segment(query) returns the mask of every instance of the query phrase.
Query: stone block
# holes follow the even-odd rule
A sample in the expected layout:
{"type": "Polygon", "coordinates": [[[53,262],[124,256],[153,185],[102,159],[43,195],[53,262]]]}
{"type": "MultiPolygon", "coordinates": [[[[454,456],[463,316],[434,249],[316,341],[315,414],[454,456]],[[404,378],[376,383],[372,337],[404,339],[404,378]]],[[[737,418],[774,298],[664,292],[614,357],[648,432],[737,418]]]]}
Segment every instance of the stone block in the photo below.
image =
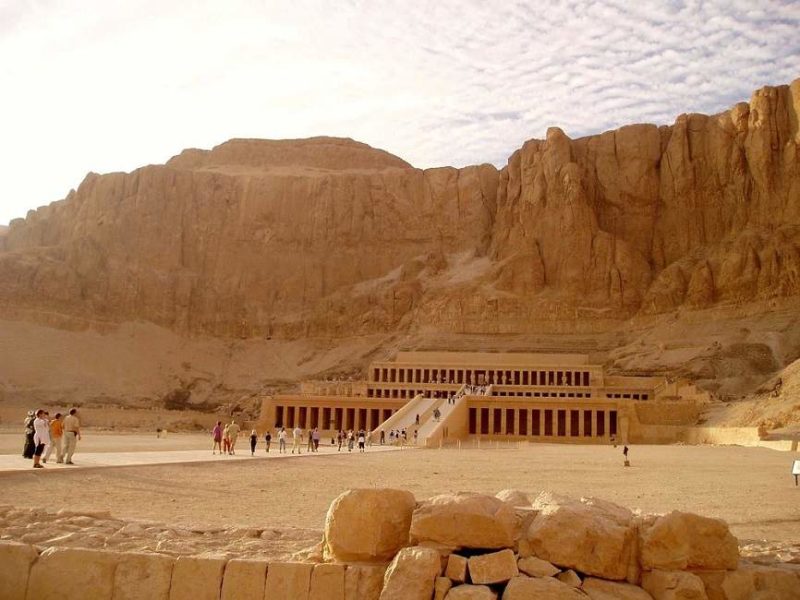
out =
{"type": "Polygon", "coordinates": [[[615,582],[589,577],[584,580],[582,586],[583,591],[593,600],[653,600],[651,595],[640,587],[625,583],[615,582]]]}
{"type": "Polygon", "coordinates": [[[580,578],[574,570],[569,569],[556,575],[556,579],[572,587],[577,588],[581,588],[582,582],[580,578]]]}
{"type": "Polygon", "coordinates": [[[485,585],[475,585],[464,584],[451,588],[444,600],[497,600],[497,594],[489,587],[485,585]]]}
{"type": "Polygon", "coordinates": [[[437,577],[434,584],[434,600],[444,600],[450,590],[453,586],[453,582],[447,577],[437,577]]]}
{"type": "Polygon", "coordinates": [[[462,583],[466,582],[467,574],[468,558],[455,554],[451,554],[448,559],[444,575],[456,583],[462,583]]]}
{"type": "Polygon", "coordinates": [[[224,571],[227,560],[220,558],[211,558],[184,556],[179,556],[174,564],[170,595],[170,600],[219,600],[224,571]]]}
{"type": "Polygon", "coordinates": [[[264,600],[265,587],[267,567],[267,562],[263,560],[254,560],[232,559],[226,564],[223,577],[221,600],[264,600]]]}
{"type": "Polygon", "coordinates": [[[506,489],[497,493],[496,497],[514,507],[530,508],[532,504],[530,499],[527,494],[519,490],[511,489],[506,489]]]}
{"type": "Polygon", "coordinates": [[[774,598],[782,600],[800,600],[800,571],[796,565],[775,565],[771,566],[753,565],[748,565],[743,569],[751,573],[758,598],[770,599],[774,598]]]}
{"type": "Polygon", "coordinates": [[[473,556],[468,559],[468,569],[471,582],[475,584],[494,584],[506,582],[519,574],[516,557],[513,551],[509,549],[506,549],[501,551],[488,554],[473,556]]]}
{"type": "Polygon", "coordinates": [[[267,569],[266,586],[264,600],[309,600],[311,574],[315,565],[305,563],[270,563],[267,569]]]}
{"type": "Polygon", "coordinates": [[[339,564],[316,564],[313,568],[310,584],[309,600],[345,600],[345,575],[346,569],[345,565],[339,564]]]}
{"type": "Polygon", "coordinates": [[[345,574],[345,600],[378,600],[380,596],[383,586],[384,577],[386,569],[386,565],[348,565],[345,574]]]}
{"type": "Polygon", "coordinates": [[[684,571],[666,571],[656,570],[642,573],[642,588],[646,591],[656,600],[708,600],[703,581],[697,575],[684,571]]]}
{"type": "Polygon", "coordinates": [[[555,577],[561,570],[551,563],[533,556],[518,559],[518,570],[532,577],[555,577]]]}
{"type": "Polygon", "coordinates": [[[430,600],[434,591],[435,579],[440,575],[441,569],[440,555],[434,550],[429,548],[409,547],[400,551],[386,570],[383,589],[380,595],[380,600],[430,600]]]}
{"type": "Polygon", "coordinates": [[[175,558],[158,554],[132,553],[119,554],[119,562],[115,571],[112,598],[116,600],[137,600],[145,597],[149,600],[169,600],[172,575],[175,558]]]}
{"type": "Polygon", "coordinates": [[[436,496],[421,503],[413,513],[410,532],[412,543],[432,541],[454,547],[495,549],[513,547],[514,543],[516,518],[513,507],[498,498],[479,494],[461,493],[436,496]]]}
{"type": "Polygon", "coordinates": [[[640,541],[640,564],[644,570],[683,570],[687,569],[732,570],[737,568],[739,559],[738,541],[730,532],[727,524],[723,520],[709,518],[689,513],[674,511],[668,514],[658,517],[653,524],[643,529],[640,541]]]}
{"type": "Polygon", "coordinates": [[[115,553],[73,548],[48,548],[40,555],[38,560],[31,567],[26,598],[30,600],[82,600],[88,598],[95,600],[111,600],[114,582],[114,575],[119,556],[115,553]]]}
{"type": "Polygon", "coordinates": [[[31,566],[38,557],[38,553],[35,548],[30,545],[3,541],[0,545],[0,598],[12,600],[25,600],[31,566]]]}
{"type": "Polygon", "coordinates": [[[324,557],[343,562],[385,562],[391,560],[400,549],[408,544],[411,519],[416,503],[414,496],[408,491],[389,489],[358,489],[347,491],[336,498],[330,506],[326,518],[324,536],[324,557]]]}
{"type": "Polygon", "coordinates": [[[575,588],[569,586],[551,577],[539,578],[532,578],[524,576],[519,576],[510,580],[503,593],[502,600],[586,600],[586,596],[575,588]]]}

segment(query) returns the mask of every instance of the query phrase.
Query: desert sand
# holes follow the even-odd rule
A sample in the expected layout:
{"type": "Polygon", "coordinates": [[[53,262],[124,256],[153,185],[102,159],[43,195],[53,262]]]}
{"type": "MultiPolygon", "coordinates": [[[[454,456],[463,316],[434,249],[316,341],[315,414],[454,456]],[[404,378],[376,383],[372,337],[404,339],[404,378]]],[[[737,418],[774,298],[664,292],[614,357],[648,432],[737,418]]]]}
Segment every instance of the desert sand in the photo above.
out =
{"type": "MultiPolygon", "coordinates": [[[[32,507],[44,510],[32,522],[50,522],[51,539],[61,534],[55,513],[61,509],[92,513],[108,510],[116,525],[104,523],[102,531],[92,533],[89,545],[111,548],[125,540],[132,547],[175,552],[222,549],[236,555],[285,556],[318,540],[328,506],[337,495],[352,487],[391,487],[409,489],[419,499],[444,492],[466,490],[493,494],[505,488],[518,488],[533,495],[545,490],[576,496],[596,496],[648,512],[690,511],[727,520],[747,555],[778,554],[785,560],[800,560],[800,490],[789,473],[795,454],[756,448],[697,446],[634,446],[631,450],[632,467],[623,468],[621,448],[546,444],[513,446],[433,450],[406,449],[398,452],[308,456],[274,460],[255,459],[230,461],[223,457],[204,463],[0,473],[4,503],[17,508],[32,507]],[[117,532],[128,523],[147,523],[152,532],[139,532],[136,543],[117,532]],[[209,547],[209,532],[229,532],[236,542],[219,539],[209,547]]],[[[164,442],[164,448],[206,447],[206,435],[175,435],[163,440],[143,436],[88,433],[80,450],[109,448],[116,442],[118,450],[141,448],[144,441],[164,442]]],[[[20,539],[32,529],[14,521],[14,513],[2,520],[0,538],[20,539]]],[[[4,435],[0,447],[4,453],[18,453],[11,436],[4,435]]],[[[40,528],[37,542],[47,546],[49,537],[40,528]]],[[[53,543],[86,543],[81,538],[53,543]]]]}

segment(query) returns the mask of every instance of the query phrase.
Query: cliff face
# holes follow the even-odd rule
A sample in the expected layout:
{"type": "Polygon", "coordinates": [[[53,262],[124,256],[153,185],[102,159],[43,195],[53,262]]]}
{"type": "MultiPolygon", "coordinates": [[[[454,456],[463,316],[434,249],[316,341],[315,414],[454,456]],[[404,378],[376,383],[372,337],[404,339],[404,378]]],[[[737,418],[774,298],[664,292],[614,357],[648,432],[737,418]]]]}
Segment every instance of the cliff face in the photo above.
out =
{"type": "Polygon", "coordinates": [[[14,222],[0,242],[0,313],[64,326],[79,318],[91,322],[145,320],[182,332],[244,337],[270,335],[285,337],[403,331],[509,332],[607,329],[632,316],[800,295],[800,82],[757,91],[751,100],[716,116],[681,115],[673,126],[636,125],[573,141],[558,129],[550,129],[545,140],[529,140],[500,171],[489,165],[420,170],[387,153],[349,140],[322,138],[298,141],[233,140],[209,151],[187,150],[164,165],[144,167],[129,174],[90,175],[66,198],[14,222]]]}

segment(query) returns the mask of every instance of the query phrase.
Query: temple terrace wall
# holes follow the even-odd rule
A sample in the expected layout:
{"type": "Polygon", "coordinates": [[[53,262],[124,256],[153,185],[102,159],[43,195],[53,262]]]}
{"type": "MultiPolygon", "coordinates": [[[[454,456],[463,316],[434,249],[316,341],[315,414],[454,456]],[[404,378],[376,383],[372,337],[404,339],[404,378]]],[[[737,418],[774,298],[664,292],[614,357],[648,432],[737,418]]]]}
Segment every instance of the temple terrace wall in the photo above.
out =
{"type": "Polygon", "coordinates": [[[719,600],[747,599],[800,600],[800,564],[753,564],[740,560],[738,542],[721,520],[675,511],[662,515],[642,514],[596,498],[571,499],[543,491],[533,502],[522,492],[507,489],[494,496],[467,493],[447,494],[418,502],[410,492],[390,489],[363,489],[344,492],[330,506],[321,543],[302,553],[302,562],[273,562],[224,558],[220,556],[167,556],[158,554],[120,553],[74,548],[49,548],[42,551],[28,544],[0,542],[0,598],[7,600],[115,600],[143,598],[157,600],[393,600],[526,599],[719,600]]]}

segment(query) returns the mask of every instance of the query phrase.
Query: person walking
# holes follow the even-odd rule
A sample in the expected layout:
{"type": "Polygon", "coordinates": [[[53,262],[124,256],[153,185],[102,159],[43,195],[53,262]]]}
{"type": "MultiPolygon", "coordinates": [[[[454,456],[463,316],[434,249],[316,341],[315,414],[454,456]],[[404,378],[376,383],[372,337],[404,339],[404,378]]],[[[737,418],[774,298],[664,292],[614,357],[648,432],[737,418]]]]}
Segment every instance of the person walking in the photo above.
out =
{"type": "Polygon", "coordinates": [[[287,433],[284,427],[281,427],[278,434],[279,444],[279,453],[286,453],[286,443],[287,433]]]}
{"type": "Polygon", "coordinates": [[[307,432],[308,440],[307,447],[307,451],[310,452],[314,452],[313,432],[310,428],[307,432]]]}
{"type": "Polygon", "coordinates": [[[65,446],[64,450],[65,456],[65,463],[70,465],[74,464],[72,458],[76,449],[77,441],[81,440],[80,421],[78,417],[76,408],[71,408],[68,415],[64,419],[64,438],[65,446]]]}
{"type": "Polygon", "coordinates": [[[358,433],[358,444],[359,452],[365,452],[365,434],[364,430],[360,430],[358,433]]]}
{"type": "Polygon", "coordinates": [[[222,446],[223,436],[221,424],[221,421],[217,421],[215,425],[212,430],[212,455],[216,454],[216,450],[218,449],[221,456],[223,452],[222,446]]]}
{"type": "Polygon", "coordinates": [[[379,441],[380,445],[384,445],[385,443],[385,431],[383,430],[380,431],[380,436],[379,441]]]}
{"type": "Polygon", "coordinates": [[[50,444],[49,424],[46,418],[46,413],[43,409],[39,409],[36,413],[34,423],[34,444],[35,446],[33,458],[33,468],[44,468],[41,463],[42,455],[46,446],[50,444]]]}
{"type": "Polygon", "coordinates": [[[257,432],[254,428],[251,432],[250,439],[251,456],[254,456],[257,443],[257,432]]]}
{"type": "Polygon", "coordinates": [[[62,413],[56,413],[53,420],[50,423],[50,432],[51,444],[47,447],[45,455],[42,462],[46,463],[50,457],[54,447],[56,450],[56,463],[63,463],[63,428],[62,413]]]}
{"type": "Polygon", "coordinates": [[[628,457],[629,449],[627,445],[625,445],[623,449],[624,462],[624,466],[629,467],[630,465],[629,459],[628,457]]]}
{"type": "Polygon", "coordinates": [[[229,452],[231,455],[235,455],[235,447],[238,437],[240,430],[240,428],[233,419],[228,427],[228,431],[230,443],[229,452]]]}
{"type": "Polygon", "coordinates": [[[36,418],[35,411],[31,410],[27,414],[24,420],[24,437],[23,458],[32,459],[34,455],[35,448],[34,439],[35,431],[34,426],[34,422],[36,418]]]}
{"type": "Polygon", "coordinates": [[[272,438],[271,434],[268,430],[265,434],[265,440],[266,452],[269,453],[270,449],[271,440],[272,438]]]}
{"type": "Polygon", "coordinates": [[[230,425],[226,424],[223,429],[223,450],[225,455],[230,455],[230,440],[229,429],[230,425]]]}
{"type": "Polygon", "coordinates": [[[348,452],[352,452],[355,442],[355,438],[353,430],[352,429],[348,431],[347,436],[347,440],[348,452]]]}
{"type": "Polygon", "coordinates": [[[292,454],[294,454],[296,449],[298,454],[301,454],[301,442],[303,437],[303,433],[299,426],[296,426],[293,432],[293,443],[292,454]]]}
{"type": "Polygon", "coordinates": [[[337,436],[338,443],[338,447],[337,451],[341,451],[342,446],[344,437],[344,434],[342,430],[339,430],[337,436]]]}
{"type": "Polygon", "coordinates": [[[318,452],[318,451],[320,440],[321,435],[318,428],[314,428],[313,433],[312,431],[313,446],[313,450],[314,452],[318,452]]]}

